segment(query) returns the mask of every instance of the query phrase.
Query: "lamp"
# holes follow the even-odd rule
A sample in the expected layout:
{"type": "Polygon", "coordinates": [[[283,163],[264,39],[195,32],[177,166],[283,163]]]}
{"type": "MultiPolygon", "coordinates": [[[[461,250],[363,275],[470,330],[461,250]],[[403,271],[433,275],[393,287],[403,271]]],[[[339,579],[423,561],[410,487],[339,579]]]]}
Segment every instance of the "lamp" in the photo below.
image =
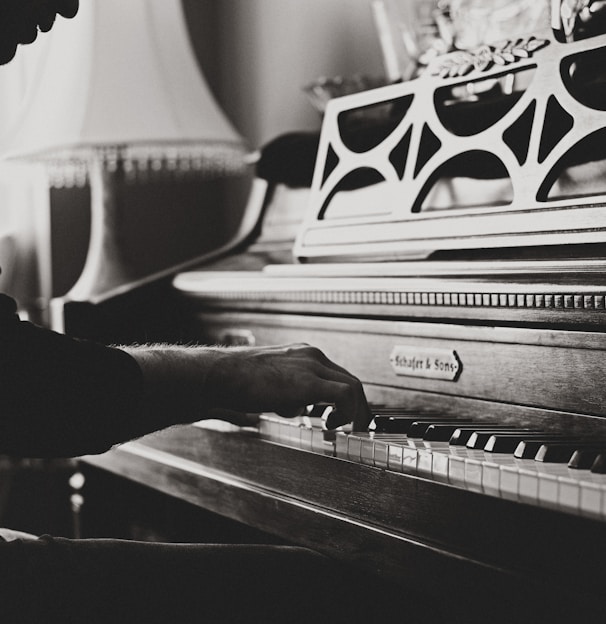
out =
{"type": "Polygon", "coordinates": [[[47,48],[17,123],[2,145],[4,156],[45,162],[53,186],[91,185],[91,233],[87,256],[82,273],[63,300],[96,302],[120,292],[134,282],[123,252],[119,223],[120,213],[129,207],[121,205],[120,190],[122,184],[136,184],[159,175],[192,175],[215,176],[243,172],[246,167],[243,142],[217,105],[197,65],[189,40],[181,0],[85,0],[73,21],[59,21],[48,35],[47,48]]]}

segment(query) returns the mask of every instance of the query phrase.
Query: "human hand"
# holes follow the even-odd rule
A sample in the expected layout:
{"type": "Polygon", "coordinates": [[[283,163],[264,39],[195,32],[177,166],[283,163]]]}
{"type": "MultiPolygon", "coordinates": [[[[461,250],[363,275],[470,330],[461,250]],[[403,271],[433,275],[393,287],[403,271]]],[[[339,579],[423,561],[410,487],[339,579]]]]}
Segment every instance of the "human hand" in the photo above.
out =
{"type": "Polygon", "coordinates": [[[361,382],[347,371],[332,361],[320,350],[305,344],[262,347],[219,347],[155,345],[125,348],[138,362],[143,372],[145,391],[145,406],[156,418],[151,417],[157,428],[195,419],[218,417],[240,425],[255,424],[259,412],[275,412],[283,416],[292,417],[301,414],[306,406],[317,403],[332,403],[336,407],[327,418],[326,427],[333,428],[352,422],[355,431],[365,431],[372,419],[361,382]]]}
{"type": "Polygon", "coordinates": [[[3,0],[0,10],[0,64],[5,64],[13,58],[18,44],[29,44],[36,40],[38,31],[45,32],[50,31],[57,14],[70,19],[75,16],[79,7],[79,0],[3,0]]]}
{"type": "Polygon", "coordinates": [[[209,369],[205,382],[205,393],[210,406],[245,412],[255,412],[272,411],[287,417],[298,416],[306,405],[322,402],[334,403],[336,408],[329,416],[326,426],[334,428],[352,421],[355,430],[365,430],[370,422],[371,416],[361,382],[350,373],[329,359],[320,349],[304,344],[282,346],[260,347],[239,347],[216,350],[213,364],[209,369]]]}

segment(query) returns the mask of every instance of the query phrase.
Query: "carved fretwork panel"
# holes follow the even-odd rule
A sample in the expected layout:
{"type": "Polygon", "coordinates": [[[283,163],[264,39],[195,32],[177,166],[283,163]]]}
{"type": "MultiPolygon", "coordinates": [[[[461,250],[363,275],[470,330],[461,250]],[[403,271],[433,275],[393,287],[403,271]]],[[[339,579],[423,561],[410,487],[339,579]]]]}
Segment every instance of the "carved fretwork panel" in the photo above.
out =
{"type": "Polygon", "coordinates": [[[308,213],[294,251],[299,259],[397,259],[426,256],[440,249],[466,249],[605,242],[606,238],[606,120],[606,35],[569,43],[558,42],[548,30],[493,46],[484,46],[473,53],[459,52],[438,58],[426,74],[418,79],[332,100],[326,109],[308,213]]]}

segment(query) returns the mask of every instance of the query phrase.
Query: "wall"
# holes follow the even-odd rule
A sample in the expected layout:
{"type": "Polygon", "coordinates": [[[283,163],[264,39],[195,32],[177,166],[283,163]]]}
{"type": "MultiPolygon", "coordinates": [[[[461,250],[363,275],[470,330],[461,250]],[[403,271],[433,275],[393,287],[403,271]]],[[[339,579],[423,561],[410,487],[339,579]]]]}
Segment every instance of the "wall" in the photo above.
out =
{"type": "Polygon", "coordinates": [[[258,147],[283,132],[320,128],[320,118],[302,91],[303,86],[322,76],[383,75],[383,68],[380,47],[374,28],[369,0],[184,0],[192,36],[204,72],[218,99],[234,124],[253,147],[258,147]]]}

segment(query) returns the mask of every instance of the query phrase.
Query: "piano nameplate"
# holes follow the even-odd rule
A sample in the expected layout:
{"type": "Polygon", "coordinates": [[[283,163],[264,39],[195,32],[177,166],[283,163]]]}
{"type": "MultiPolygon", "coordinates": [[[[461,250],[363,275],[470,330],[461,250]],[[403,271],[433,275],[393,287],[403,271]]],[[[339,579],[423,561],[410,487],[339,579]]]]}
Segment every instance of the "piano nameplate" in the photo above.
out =
{"type": "MultiPolygon", "coordinates": [[[[209,311],[199,313],[196,319],[197,338],[204,344],[218,343],[227,329],[241,328],[250,330],[258,346],[303,342],[314,345],[323,350],[331,359],[344,365],[368,387],[419,392],[427,396],[462,397],[505,404],[511,413],[519,406],[599,416],[606,415],[602,382],[606,376],[606,335],[600,332],[568,331],[540,328],[499,327],[399,321],[245,312],[209,311]],[[461,364],[457,380],[396,374],[390,359],[396,346],[407,346],[413,354],[437,353],[451,357],[454,351],[461,364]]],[[[559,417],[551,425],[561,424],[566,420],[559,417]]]]}
{"type": "Polygon", "coordinates": [[[390,356],[390,362],[396,375],[419,377],[452,381],[457,381],[462,370],[462,364],[455,350],[395,345],[390,356]]]}

